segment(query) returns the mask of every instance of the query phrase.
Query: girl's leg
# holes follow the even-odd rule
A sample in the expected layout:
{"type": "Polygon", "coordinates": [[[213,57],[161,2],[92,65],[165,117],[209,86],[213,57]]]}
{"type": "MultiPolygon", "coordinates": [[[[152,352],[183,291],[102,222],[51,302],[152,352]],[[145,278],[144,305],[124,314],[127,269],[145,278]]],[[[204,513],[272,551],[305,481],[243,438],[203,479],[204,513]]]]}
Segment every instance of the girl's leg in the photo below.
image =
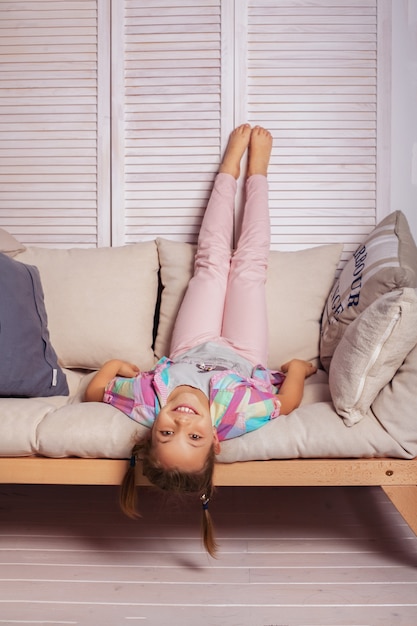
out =
{"type": "Polygon", "coordinates": [[[243,125],[233,131],[215,182],[213,190],[201,225],[195,262],[194,275],[189,284],[176,320],[172,338],[170,354],[171,358],[200,343],[218,339],[221,333],[225,297],[231,257],[234,214],[234,203],[236,191],[236,181],[240,172],[240,161],[248,145],[250,136],[250,125],[243,125]]]}
{"type": "Polygon", "coordinates": [[[246,201],[241,233],[236,250],[231,262],[224,313],[222,336],[236,351],[254,364],[266,365],[268,352],[268,330],[265,286],[270,244],[270,225],[268,201],[268,185],[266,176],[272,145],[272,137],[269,132],[256,126],[252,132],[249,149],[248,176],[246,184],[246,201]]]}

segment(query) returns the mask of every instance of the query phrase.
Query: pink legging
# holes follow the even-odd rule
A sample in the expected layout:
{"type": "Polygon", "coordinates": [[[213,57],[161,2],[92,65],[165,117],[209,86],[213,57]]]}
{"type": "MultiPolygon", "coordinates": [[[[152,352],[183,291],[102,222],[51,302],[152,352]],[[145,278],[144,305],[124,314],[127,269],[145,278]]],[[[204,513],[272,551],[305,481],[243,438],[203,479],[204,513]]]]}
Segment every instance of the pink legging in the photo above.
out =
{"type": "Polygon", "coordinates": [[[270,242],[270,226],[268,202],[268,185],[266,177],[259,175],[250,176],[246,182],[246,200],[241,233],[236,250],[232,253],[232,242],[234,205],[237,183],[233,176],[220,172],[216,177],[213,190],[201,225],[195,262],[194,275],[190,281],[176,320],[171,345],[171,359],[203,342],[214,341],[230,347],[253,364],[267,364],[268,336],[265,285],[270,242]]]}

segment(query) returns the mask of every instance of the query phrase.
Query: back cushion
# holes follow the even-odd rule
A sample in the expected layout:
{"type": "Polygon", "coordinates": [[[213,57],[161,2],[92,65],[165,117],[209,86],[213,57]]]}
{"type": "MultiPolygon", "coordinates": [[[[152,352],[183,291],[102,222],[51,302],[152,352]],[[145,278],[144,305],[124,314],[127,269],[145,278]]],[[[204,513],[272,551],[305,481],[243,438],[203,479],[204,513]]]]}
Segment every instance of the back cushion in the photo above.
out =
{"type": "Polygon", "coordinates": [[[51,249],[31,247],[15,258],[39,267],[45,295],[45,303],[48,316],[51,340],[64,367],[71,368],[98,369],[109,359],[118,358],[135,363],[144,370],[152,367],[155,361],[152,348],[154,316],[158,290],[158,256],[155,242],[151,241],[122,247],[85,249],[51,249]]]}
{"type": "MultiPolygon", "coordinates": [[[[291,358],[300,358],[308,360],[319,359],[320,324],[323,307],[334,279],[343,246],[336,244],[311,248],[294,252],[270,251],[266,290],[269,325],[269,361],[267,365],[272,369],[279,369],[281,365],[291,358]]],[[[161,279],[163,287],[159,325],[155,345],[155,352],[158,357],[168,356],[173,325],[188,283],[193,273],[195,246],[160,238],[157,241],[161,267],[161,279]]]]}

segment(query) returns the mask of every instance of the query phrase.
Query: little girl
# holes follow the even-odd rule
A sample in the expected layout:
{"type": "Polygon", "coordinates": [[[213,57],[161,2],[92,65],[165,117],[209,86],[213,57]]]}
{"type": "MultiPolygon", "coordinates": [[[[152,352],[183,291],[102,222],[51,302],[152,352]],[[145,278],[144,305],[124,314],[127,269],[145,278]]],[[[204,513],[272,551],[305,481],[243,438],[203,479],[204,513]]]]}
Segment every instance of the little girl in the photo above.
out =
{"type": "Polygon", "coordinates": [[[208,507],[213,488],[212,479],[215,455],[220,452],[220,441],[253,431],[280,414],[287,414],[298,406],[302,398],[305,378],[317,371],[311,363],[295,359],[282,366],[282,373],[266,371],[268,335],[265,284],[270,242],[267,172],[272,146],[272,135],[265,129],[244,124],[232,131],[200,229],[194,271],[175,323],[169,358],[163,357],[150,372],[142,372],[134,365],[118,360],[108,361],[91,381],[85,393],[85,401],[102,401],[115,406],[134,419],[150,428],[149,435],[133,449],[130,469],[122,483],[121,504],[126,514],[133,516],[136,511],[134,471],[135,458],[140,457],[143,463],[143,471],[150,481],[163,489],[181,492],[199,492],[203,507],[203,535],[205,548],[213,555],[216,549],[208,507]],[[234,201],[242,156],[249,147],[246,186],[246,200],[241,233],[236,250],[232,252],[234,201]]]}

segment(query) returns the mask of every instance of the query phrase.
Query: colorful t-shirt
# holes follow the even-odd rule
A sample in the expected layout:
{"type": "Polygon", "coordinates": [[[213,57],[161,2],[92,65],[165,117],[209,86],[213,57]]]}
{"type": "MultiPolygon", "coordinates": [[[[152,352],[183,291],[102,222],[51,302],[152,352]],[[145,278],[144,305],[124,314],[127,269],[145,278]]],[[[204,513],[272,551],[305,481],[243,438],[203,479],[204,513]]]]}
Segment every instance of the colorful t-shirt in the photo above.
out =
{"type": "MultiPolygon", "coordinates": [[[[276,418],[280,411],[280,404],[276,396],[285,377],[282,373],[268,370],[260,366],[254,367],[250,378],[231,370],[214,370],[209,383],[209,400],[211,417],[220,441],[237,437],[257,429],[270,420],[276,418]]],[[[117,377],[110,381],[105,390],[103,401],[117,408],[136,421],[151,428],[161,407],[165,405],[171,390],[170,379],[170,369],[175,363],[164,356],[156,365],[154,369],[129,379],[117,377]]]]}

